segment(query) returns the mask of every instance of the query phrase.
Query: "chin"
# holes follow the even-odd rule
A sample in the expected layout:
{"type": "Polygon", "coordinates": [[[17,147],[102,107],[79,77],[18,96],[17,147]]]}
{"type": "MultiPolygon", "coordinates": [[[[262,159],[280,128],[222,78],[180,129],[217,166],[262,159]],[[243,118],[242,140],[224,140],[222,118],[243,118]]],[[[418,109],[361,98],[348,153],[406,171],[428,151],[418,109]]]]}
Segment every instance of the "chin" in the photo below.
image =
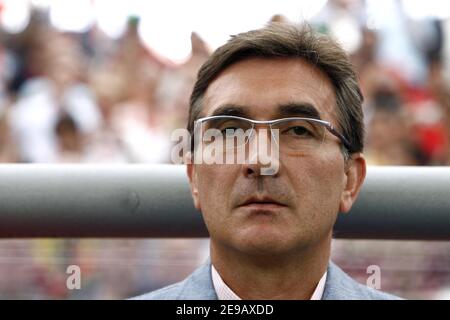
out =
{"type": "Polygon", "coordinates": [[[247,232],[236,239],[236,247],[242,252],[252,255],[275,255],[282,254],[291,250],[298,245],[292,239],[288,239],[285,234],[278,232],[265,232],[261,230],[257,232],[247,232]]]}

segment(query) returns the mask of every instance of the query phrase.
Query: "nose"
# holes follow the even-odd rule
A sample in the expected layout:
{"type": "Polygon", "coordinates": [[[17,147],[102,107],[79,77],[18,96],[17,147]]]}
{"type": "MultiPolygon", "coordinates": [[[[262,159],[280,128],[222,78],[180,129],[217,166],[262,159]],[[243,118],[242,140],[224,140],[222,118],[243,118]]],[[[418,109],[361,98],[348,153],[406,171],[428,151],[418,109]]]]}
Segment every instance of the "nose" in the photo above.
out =
{"type": "Polygon", "coordinates": [[[273,139],[270,129],[254,129],[250,135],[246,150],[247,152],[246,160],[242,167],[244,176],[248,178],[253,178],[261,176],[277,176],[279,173],[280,164],[279,157],[278,144],[273,139]]]}

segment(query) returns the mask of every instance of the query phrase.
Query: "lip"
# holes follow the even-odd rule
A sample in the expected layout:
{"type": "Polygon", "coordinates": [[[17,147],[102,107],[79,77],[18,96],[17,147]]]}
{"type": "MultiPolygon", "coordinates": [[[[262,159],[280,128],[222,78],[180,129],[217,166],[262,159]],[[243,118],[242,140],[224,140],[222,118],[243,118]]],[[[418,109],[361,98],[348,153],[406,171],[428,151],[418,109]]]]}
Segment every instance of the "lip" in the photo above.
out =
{"type": "Polygon", "coordinates": [[[252,203],[239,207],[252,212],[263,213],[275,213],[286,207],[287,206],[284,206],[272,203],[263,204],[259,203],[252,203]]]}
{"type": "Polygon", "coordinates": [[[269,197],[251,197],[241,204],[240,207],[251,208],[249,209],[258,210],[276,210],[286,206],[286,205],[276,200],[269,197]]]}

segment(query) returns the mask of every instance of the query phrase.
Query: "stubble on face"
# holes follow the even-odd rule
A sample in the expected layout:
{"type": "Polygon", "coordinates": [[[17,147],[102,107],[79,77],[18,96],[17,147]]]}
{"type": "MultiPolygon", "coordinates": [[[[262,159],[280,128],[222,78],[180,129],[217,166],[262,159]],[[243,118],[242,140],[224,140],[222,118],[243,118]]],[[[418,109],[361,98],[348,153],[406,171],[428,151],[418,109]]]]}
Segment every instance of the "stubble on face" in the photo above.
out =
{"type": "MultiPolygon", "coordinates": [[[[340,192],[342,188],[343,160],[338,146],[330,144],[314,153],[294,156],[280,154],[280,171],[274,176],[249,176],[244,173],[249,169],[246,165],[196,165],[198,193],[203,215],[212,240],[235,250],[248,253],[272,255],[296,251],[328,238],[337,215],[340,192]],[[239,206],[250,197],[270,197],[283,205],[278,210],[267,212],[250,210],[239,206]]],[[[306,101],[316,106],[324,119],[336,123],[334,112],[334,92],[328,79],[314,67],[300,60],[288,59],[268,62],[263,59],[250,59],[235,64],[226,69],[209,87],[205,96],[205,106],[204,115],[210,115],[217,107],[226,103],[232,103],[248,106],[248,117],[257,120],[267,120],[277,117],[275,113],[277,104],[295,101],[306,101]]]]}

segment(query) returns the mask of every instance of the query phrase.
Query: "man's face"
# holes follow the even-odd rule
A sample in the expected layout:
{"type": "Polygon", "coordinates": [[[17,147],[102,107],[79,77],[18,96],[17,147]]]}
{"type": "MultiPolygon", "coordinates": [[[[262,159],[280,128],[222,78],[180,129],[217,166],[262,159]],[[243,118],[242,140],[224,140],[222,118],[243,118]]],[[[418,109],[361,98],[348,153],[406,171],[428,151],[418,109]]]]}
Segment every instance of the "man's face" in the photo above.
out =
{"type": "MultiPolygon", "coordinates": [[[[213,242],[249,254],[275,254],[288,253],[329,239],[338,211],[347,212],[355,199],[365,175],[365,163],[361,155],[355,155],[345,164],[339,140],[328,131],[320,147],[309,152],[295,153],[279,153],[279,168],[275,175],[260,175],[261,165],[252,161],[242,164],[189,164],[188,170],[195,207],[201,211],[213,242]]],[[[295,116],[302,117],[309,116],[306,106],[315,108],[322,120],[328,120],[337,128],[334,90],[327,76],[305,61],[298,59],[274,59],[252,58],[233,64],[222,72],[209,86],[204,96],[202,117],[220,114],[232,114],[256,120],[269,120],[295,116]]],[[[248,154],[246,161],[256,155],[248,154]]]]}

